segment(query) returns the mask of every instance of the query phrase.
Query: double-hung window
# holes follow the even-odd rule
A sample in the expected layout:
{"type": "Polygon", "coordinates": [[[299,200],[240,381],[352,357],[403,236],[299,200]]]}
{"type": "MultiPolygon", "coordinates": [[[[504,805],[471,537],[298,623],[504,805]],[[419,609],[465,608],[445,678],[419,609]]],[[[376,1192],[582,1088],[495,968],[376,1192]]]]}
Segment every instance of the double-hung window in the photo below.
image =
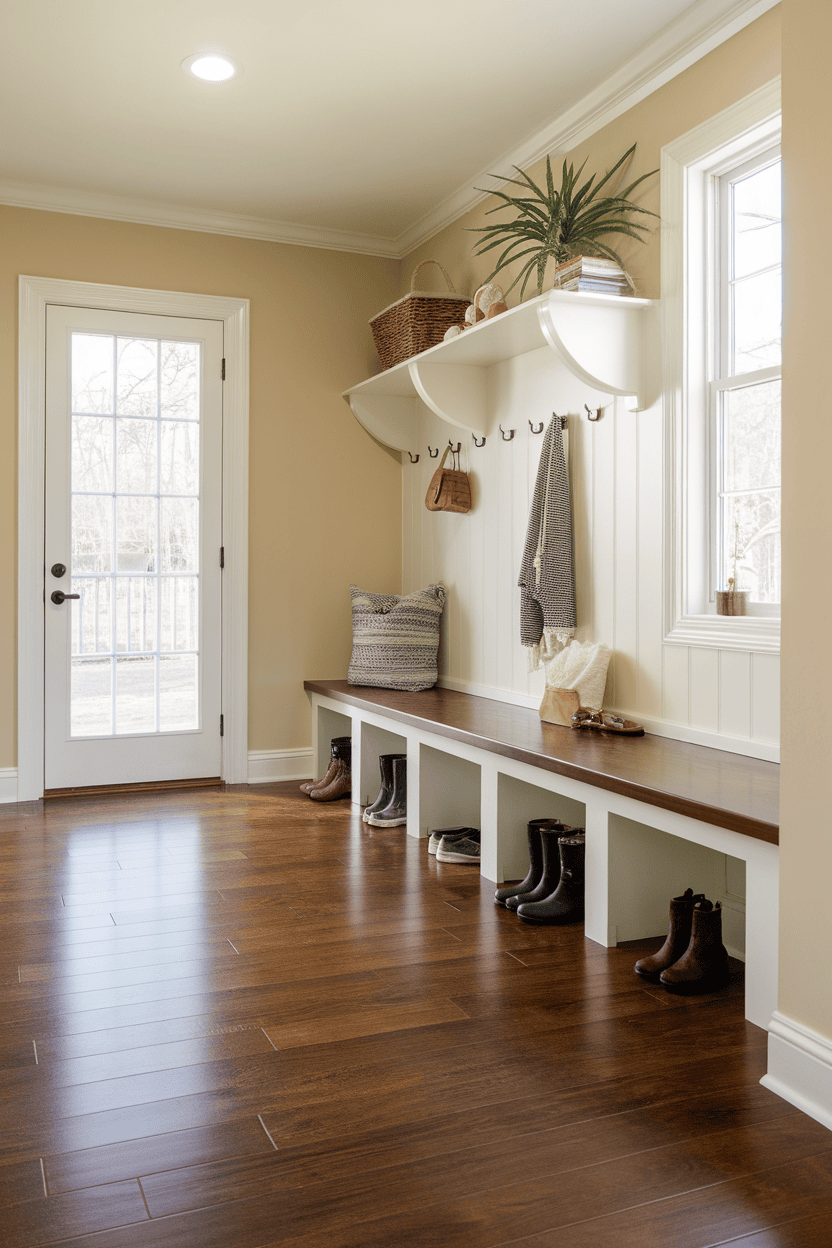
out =
{"type": "Polygon", "coordinates": [[[774,81],[668,146],[662,151],[662,297],[665,428],[666,432],[665,641],[678,644],[769,651],[779,651],[780,607],[780,390],[782,282],[781,278],[780,83],[774,81]],[[745,615],[718,615],[717,591],[733,589],[746,592],[745,615]]]}
{"type": "Polygon", "coordinates": [[[781,171],[779,147],[774,147],[713,178],[714,255],[716,262],[713,306],[713,363],[710,387],[710,606],[716,588],[733,588],[748,593],[746,613],[780,615],[780,424],[782,275],[781,270],[781,171]]]}

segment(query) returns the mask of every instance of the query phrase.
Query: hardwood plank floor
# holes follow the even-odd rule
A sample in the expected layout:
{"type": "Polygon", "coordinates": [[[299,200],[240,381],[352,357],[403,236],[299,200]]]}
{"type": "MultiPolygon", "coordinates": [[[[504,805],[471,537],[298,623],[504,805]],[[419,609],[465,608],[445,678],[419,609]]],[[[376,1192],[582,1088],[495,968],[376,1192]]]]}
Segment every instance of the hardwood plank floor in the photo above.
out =
{"type": "Polygon", "coordinates": [[[758,1085],[765,1068],[765,1035],[743,1018],[741,967],[725,992],[697,999],[676,998],[634,976],[632,962],[655,941],[610,951],[585,940],[582,928],[529,928],[498,907],[471,867],[439,864],[400,829],[371,829],[345,802],[315,806],[292,785],[69,799],[0,810],[0,1241],[5,1248],[71,1244],[78,1248],[421,1248],[700,1248],[731,1242],[746,1248],[828,1248],[832,1241],[832,1134],[758,1085]]]}

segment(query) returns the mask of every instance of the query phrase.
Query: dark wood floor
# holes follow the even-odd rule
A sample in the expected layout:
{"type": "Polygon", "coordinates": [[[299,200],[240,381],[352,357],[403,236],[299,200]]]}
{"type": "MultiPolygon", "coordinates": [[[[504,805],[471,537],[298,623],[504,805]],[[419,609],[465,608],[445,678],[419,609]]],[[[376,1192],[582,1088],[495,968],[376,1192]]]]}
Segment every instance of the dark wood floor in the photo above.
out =
{"type": "Polygon", "coordinates": [[[5,1248],[67,1243],[98,1248],[379,1248],[390,1245],[493,1248],[697,1248],[730,1242],[745,1248],[827,1248],[832,1242],[832,1134],[764,1089],[765,1035],[743,1019],[740,981],[720,997],[684,1001],[643,983],[631,971],[639,946],[608,951],[584,940],[582,930],[532,929],[495,905],[472,867],[440,865],[400,829],[370,830],[344,802],[317,807],[291,786],[71,801],[0,810],[0,999],[0,1244],[5,1248]]]}

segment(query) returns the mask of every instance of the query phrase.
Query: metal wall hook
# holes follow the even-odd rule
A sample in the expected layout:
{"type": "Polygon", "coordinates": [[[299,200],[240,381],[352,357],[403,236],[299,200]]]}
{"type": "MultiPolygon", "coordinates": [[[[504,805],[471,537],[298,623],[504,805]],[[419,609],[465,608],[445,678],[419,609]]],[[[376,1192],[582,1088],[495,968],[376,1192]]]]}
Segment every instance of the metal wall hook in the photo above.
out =
{"type": "Polygon", "coordinates": [[[538,434],[542,433],[544,426],[544,422],[541,421],[538,427],[536,428],[531,420],[528,421],[530,429],[533,434],[538,434]]]}
{"type": "Polygon", "coordinates": [[[461,451],[461,441],[457,443],[455,449],[450,439],[448,445],[454,455],[459,455],[461,451]]]}
{"type": "Polygon", "coordinates": [[[409,458],[411,463],[414,464],[418,463],[420,459],[420,455],[416,453],[415,458],[412,453],[408,451],[409,458]]]}
{"type": "Polygon", "coordinates": [[[498,425],[504,441],[510,441],[514,438],[515,432],[514,428],[508,431],[503,430],[502,425],[498,425]]]}
{"type": "Polygon", "coordinates": [[[584,405],[587,415],[589,421],[594,422],[600,420],[604,409],[600,407],[593,411],[586,403],[584,405]]]}
{"type": "Polygon", "coordinates": [[[476,447],[480,448],[484,446],[486,442],[486,436],[483,436],[481,441],[478,442],[475,434],[472,433],[472,438],[476,447]]]}
{"type": "Polygon", "coordinates": [[[439,454],[439,448],[433,450],[429,445],[428,448],[429,454],[431,458],[436,458],[439,454]]]}

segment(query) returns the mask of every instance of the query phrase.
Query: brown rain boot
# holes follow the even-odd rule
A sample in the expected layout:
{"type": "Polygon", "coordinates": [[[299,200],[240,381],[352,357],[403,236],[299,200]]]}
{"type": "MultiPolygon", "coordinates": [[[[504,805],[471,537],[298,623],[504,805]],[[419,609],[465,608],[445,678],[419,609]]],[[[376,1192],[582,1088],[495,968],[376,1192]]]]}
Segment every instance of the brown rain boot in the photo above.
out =
{"type": "Polygon", "coordinates": [[[337,758],[335,762],[336,771],[329,784],[314,789],[308,794],[311,800],[321,802],[333,801],[343,797],[351,797],[351,773],[349,765],[341,758],[337,758]]]}
{"type": "Polygon", "coordinates": [[[693,894],[692,888],[688,888],[683,895],[671,899],[670,905],[668,934],[663,946],[655,953],[637,961],[634,968],[637,973],[645,978],[657,981],[663,971],[678,961],[686,951],[690,942],[694,904],[704,900],[704,894],[693,894]]]}
{"type": "Polygon", "coordinates": [[[728,954],[722,942],[721,917],[721,907],[719,901],[714,905],[708,900],[703,900],[695,904],[693,911],[691,940],[686,951],[676,963],[661,973],[660,982],[670,991],[681,993],[700,993],[709,992],[725,986],[728,979],[728,954]]]}
{"type": "Polygon", "coordinates": [[[351,745],[351,736],[332,738],[331,745],[331,760],[327,771],[323,779],[304,782],[299,787],[301,792],[307,795],[314,789],[326,787],[334,780],[337,770],[337,758],[342,747],[351,745]]]}

